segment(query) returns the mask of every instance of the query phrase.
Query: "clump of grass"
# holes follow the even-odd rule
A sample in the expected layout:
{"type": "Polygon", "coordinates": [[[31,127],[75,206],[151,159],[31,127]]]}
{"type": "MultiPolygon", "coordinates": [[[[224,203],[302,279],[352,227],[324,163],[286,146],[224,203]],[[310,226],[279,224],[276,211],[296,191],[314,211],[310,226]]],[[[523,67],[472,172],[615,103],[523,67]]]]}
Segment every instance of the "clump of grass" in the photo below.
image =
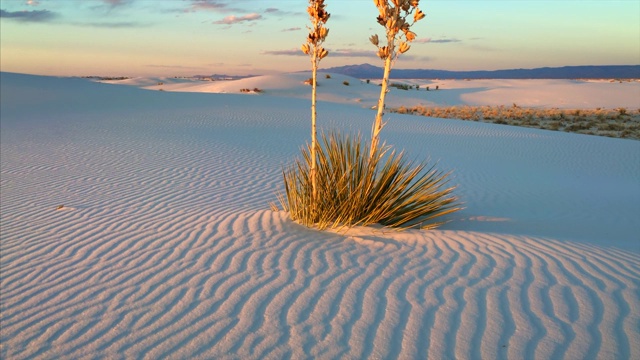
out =
{"type": "Polygon", "coordinates": [[[405,90],[409,90],[411,88],[410,86],[406,84],[396,83],[392,83],[388,86],[393,87],[394,87],[398,89],[405,90]]]}
{"type": "Polygon", "coordinates": [[[351,84],[347,81],[343,81],[343,85],[348,86],[351,84]]]}
{"type": "Polygon", "coordinates": [[[247,88],[243,88],[239,90],[241,91],[239,92],[246,93],[250,93],[252,92],[257,93],[261,93],[264,91],[261,89],[257,88],[251,89],[247,88]]]}
{"type": "Polygon", "coordinates": [[[332,132],[328,134],[323,133],[317,152],[318,160],[316,185],[319,196],[314,200],[310,169],[311,162],[310,145],[302,150],[302,159],[297,159],[295,164],[283,170],[285,193],[278,196],[282,209],[290,212],[291,219],[305,226],[314,226],[321,230],[346,226],[380,224],[388,227],[401,229],[412,228],[432,229],[444,223],[432,220],[460,210],[457,197],[451,195],[456,186],[448,186],[448,173],[436,170],[434,166],[428,166],[426,162],[418,163],[407,161],[403,152],[398,153],[384,144],[371,150],[370,145],[362,142],[361,136],[351,137],[332,132]]]}

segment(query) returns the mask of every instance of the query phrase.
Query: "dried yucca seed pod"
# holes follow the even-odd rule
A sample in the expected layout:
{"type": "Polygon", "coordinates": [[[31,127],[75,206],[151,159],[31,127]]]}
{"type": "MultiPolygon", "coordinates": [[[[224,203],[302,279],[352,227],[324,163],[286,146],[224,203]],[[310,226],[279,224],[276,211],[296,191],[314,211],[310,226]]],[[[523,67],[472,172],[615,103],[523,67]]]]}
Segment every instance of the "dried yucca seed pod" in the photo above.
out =
{"type": "Polygon", "coordinates": [[[310,50],[309,46],[306,42],[305,44],[302,44],[301,49],[304,54],[309,54],[309,50],[310,50]]]}
{"type": "Polygon", "coordinates": [[[373,45],[378,46],[379,42],[379,39],[377,33],[376,35],[372,35],[369,39],[373,45]]]}
{"type": "Polygon", "coordinates": [[[378,49],[377,55],[382,59],[386,59],[389,55],[389,51],[388,47],[384,46],[378,49]]]}
{"type": "Polygon", "coordinates": [[[411,42],[412,41],[416,38],[416,34],[415,33],[410,31],[406,31],[405,34],[407,41],[411,42]]]}
{"type": "Polygon", "coordinates": [[[320,36],[322,39],[326,38],[327,34],[328,36],[329,31],[330,30],[324,27],[323,27],[321,28],[320,29],[320,36]]]}

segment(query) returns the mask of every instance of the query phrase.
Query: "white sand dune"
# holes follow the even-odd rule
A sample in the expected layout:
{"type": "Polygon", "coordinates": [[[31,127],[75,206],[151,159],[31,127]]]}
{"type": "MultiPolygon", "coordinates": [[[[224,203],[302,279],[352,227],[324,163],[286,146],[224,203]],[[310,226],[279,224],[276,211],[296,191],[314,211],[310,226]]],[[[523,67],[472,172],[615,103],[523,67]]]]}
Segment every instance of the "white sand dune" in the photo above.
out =
{"type": "MultiPolygon", "coordinates": [[[[640,359],[640,142],[471,122],[460,122],[392,114],[383,133],[384,140],[418,158],[431,157],[445,170],[453,169],[465,210],[451,215],[449,223],[437,230],[396,232],[357,227],[346,233],[320,232],[292,223],[284,213],[267,210],[281,184],[280,168],[294,159],[309,133],[309,101],[302,99],[264,95],[163,92],[70,79],[1,73],[0,352],[1,359],[217,359],[640,359]]],[[[353,104],[319,103],[320,127],[368,134],[374,112],[353,104]]],[[[346,86],[339,85],[334,96],[350,97],[346,86]]],[[[269,81],[285,83],[286,75],[269,81]]],[[[611,100],[606,107],[621,106],[611,100]]]]}
{"type": "MultiPolygon", "coordinates": [[[[523,107],[573,109],[590,109],[623,107],[633,111],[640,109],[640,80],[569,80],[559,79],[537,80],[502,79],[468,80],[404,80],[391,80],[398,84],[418,85],[421,90],[404,90],[391,87],[387,100],[387,106],[458,106],[463,105],[480,106],[484,105],[509,106],[516,104],[523,107]]],[[[240,89],[261,89],[269,95],[310,99],[310,86],[303,83],[312,75],[308,72],[260,76],[228,81],[200,81],[195,79],[155,78],[136,78],[119,81],[106,81],[110,83],[137,86],[145,89],[186,92],[239,93],[240,89]]],[[[372,79],[368,84],[362,80],[343,75],[320,72],[318,76],[319,91],[318,98],[325,101],[349,104],[358,104],[363,107],[377,106],[380,79],[372,79]]]]}

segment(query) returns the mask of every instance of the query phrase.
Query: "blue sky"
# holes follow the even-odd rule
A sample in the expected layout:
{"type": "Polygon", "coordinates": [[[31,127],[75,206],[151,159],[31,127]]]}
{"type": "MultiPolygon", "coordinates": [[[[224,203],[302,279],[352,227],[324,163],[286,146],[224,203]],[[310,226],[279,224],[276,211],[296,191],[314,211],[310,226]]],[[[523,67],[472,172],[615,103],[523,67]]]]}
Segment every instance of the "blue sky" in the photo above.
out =
{"type": "MultiPolygon", "coordinates": [[[[173,76],[204,74],[263,74],[309,69],[309,59],[298,50],[306,38],[308,19],[304,0],[0,0],[0,54],[2,71],[52,75],[173,76]]],[[[421,0],[420,7],[428,16],[413,27],[418,36],[411,49],[398,60],[395,68],[422,68],[452,70],[483,70],[574,65],[640,65],[640,0],[466,0],[421,0]]],[[[321,67],[366,63],[382,65],[368,39],[373,34],[383,35],[383,28],[376,23],[377,11],[372,0],[326,0],[327,9],[332,15],[327,25],[330,30],[325,46],[331,53],[321,62],[321,67]]]]}

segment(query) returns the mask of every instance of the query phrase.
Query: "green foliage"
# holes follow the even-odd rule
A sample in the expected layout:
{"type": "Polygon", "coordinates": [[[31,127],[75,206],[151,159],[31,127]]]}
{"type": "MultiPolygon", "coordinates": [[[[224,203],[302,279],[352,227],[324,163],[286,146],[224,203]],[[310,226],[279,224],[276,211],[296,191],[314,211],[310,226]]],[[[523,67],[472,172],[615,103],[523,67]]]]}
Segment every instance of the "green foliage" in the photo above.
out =
{"type": "Polygon", "coordinates": [[[455,187],[447,187],[449,174],[435,170],[434,166],[428,167],[426,163],[416,164],[405,159],[404,153],[398,153],[383,145],[375,148],[371,155],[368,150],[371,146],[362,143],[361,136],[351,138],[334,132],[323,135],[317,151],[318,158],[317,179],[318,198],[313,197],[310,169],[311,162],[310,145],[302,150],[302,159],[297,159],[294,165],[283,169],[285,193],[278,196],[281,207],[289,212],[292,219],[306,226],[314,226],[321,229],[360,225],[364,226],[377,223],[389,227],[401,229],[416,227],[427,229],[435,228],[443,223],[431,220],[459,210],[456,197],[451,194],[455,187]]]}

